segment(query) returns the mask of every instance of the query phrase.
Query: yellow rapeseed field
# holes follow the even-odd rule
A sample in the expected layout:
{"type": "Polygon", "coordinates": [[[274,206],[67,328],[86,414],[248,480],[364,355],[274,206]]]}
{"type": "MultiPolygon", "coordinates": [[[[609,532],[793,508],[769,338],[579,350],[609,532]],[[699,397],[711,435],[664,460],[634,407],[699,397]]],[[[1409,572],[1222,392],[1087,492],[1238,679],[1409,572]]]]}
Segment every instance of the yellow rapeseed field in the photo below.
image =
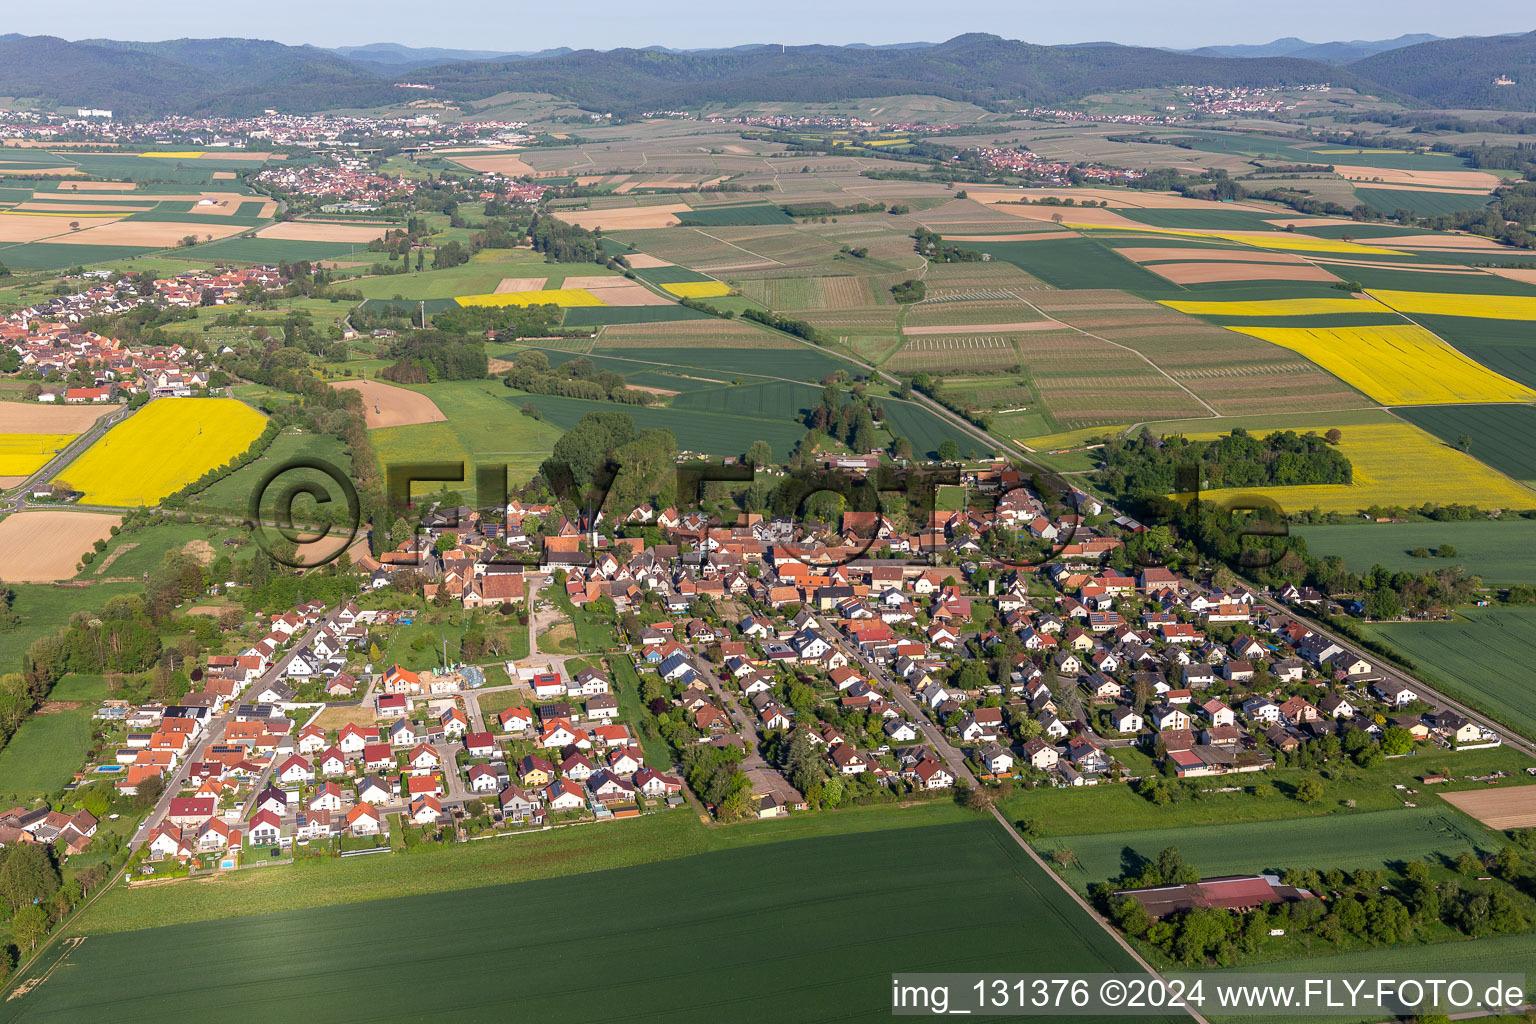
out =
{"type": "Polygon", "coordinates": [[[1463,294],[1382,290],[1370,290],[1369,294],[1394,309],[1407,314],[1445,315],[1508,320],[1536,320],[1536,296],[1463,294]]]}
{"type": "Polygon", "coordinates": [[[1187,314],[1220,318],[1224,317],[1299,316],[1346,313],[1378,313],[1384,316],[1391,312],[1374,300],[1343,297],[1328,297],[1242,301],[1216,301],[1170,300],[1161,303],[1171,308],[1187,314]]]}
{"type": "MultiPolygon", "coordinates": [[[[1352,485],[1315,485],[1207,491],[1208,498],[1257,493],[1273,498],[1287,513],[1314,509],[1352,513],[1375,504],[1417,506],[1425,502],[1474,504],[1486,509],[1536,509],[1536,492],[1519,484],[1407,422],[1365,425],[1341,426],[1340,449],[1353,465],[1352,485]]],[[[1211,440],[1220,433],[1187,433],[1191,439],[1211,440]]],[[[1249,432],[1261,437],[1270,431],[1250,426],[1249,432]]],[[[1315,428],[1321,434],[1329,428],[1321,424],[1315,428]]]]}
{"type": "Polygon", "coordinates": [[[462,306],[505,306],[510,305],[525,306],[541,304],[551,304],[562,307],[603,306],[604,302],[585,289],[547,289],[530,291],[482,294],[457,297],[456,301],[462,306]]]}
{"type": "Polygon", "coordinates": [[[164,152],[148,152],[137,154],[142,158],[187,159],[197,159],[206,155],[206,151],[168,151],[164,152]]]}
{"type": "Polygon", "coordinates": [[[0,476],[25,476],[37,471],[53,456],[56,450],[65,447],[77,434],[18,434],[0,434],[0,476]]]}
{"type": "Polygon", "coordinates": [[[1214,230],[1182,229],[1120,225],[1087,224],[1066,222],[1063,226],[1073,229],[1094,231],[1141,232],[1184,237],[1218,239],[1270,249],[1317,252],[1392,255],[1401,255],[1395,251],[1341,240],[1321,238],[1294,232],[1277,231],[1271,232],[1235,232],[1214,230]]]}
{"type": "Polygon", "coordinates": [[[1124,429],[1124,425],[1105,425],[1019,439],[1032,450],[1045,452],[1080,447],[1096,436],[1107,436],[1117,434],[1124,429]]]}
{"type": "Polygon", "coordinates": [[[1416,325],[1388,325],[1382,326],[1322,328],[1234,327],[1230,329],[1294,350],[1383,405],[1441,404],[1536,401],[1535,391],[1490,370],[1457,351],[1434,334],[1416,325]]]}
{"type": "Polygon", "coordinates": [[[58,475],[84,494],[84,503],[112,505],[152,505],[245,450],[264,428],[265,416],[235,399],[164,398],[154,401],[115,427],[58,475]]]}
{"type": "Polygon", "coordinates": [[[730,294],[730,287],[725,283],[713,281],[687,282],[666,284],[662,285],[665,290],[682,298],[704,298],[724,296],[730,294]]]}

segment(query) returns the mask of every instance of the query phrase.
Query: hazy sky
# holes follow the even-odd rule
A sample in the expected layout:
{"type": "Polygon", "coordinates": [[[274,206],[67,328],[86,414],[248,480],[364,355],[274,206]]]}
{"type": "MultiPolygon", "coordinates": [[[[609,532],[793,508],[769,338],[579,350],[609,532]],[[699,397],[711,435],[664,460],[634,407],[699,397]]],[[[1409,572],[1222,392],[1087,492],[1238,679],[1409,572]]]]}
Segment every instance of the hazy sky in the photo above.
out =
{"type": "Polygon", "coordinates": [[[981,31],[1043,43],[1107,40],[1130,44],[1190,47],[1222,43],[1257,43],[1292,34],[1313,41],[1392,38],[1402,34],[1426,32],[1444,36],[1485,35],[1536,29],[1536,13],[1529,0],[1288,0],[1283,4],[1249,4],[1227,0],[1095,0],[1086,4],[1027,0],[773,0],[768,4],[690,0],[592,0],[567,4],[513,0],[452,0],[443,4],[423,4],[418,0],[269,0],[260,4],[208,3],[204,0],[156,0],[138,4],[93,0],[63,4],[9,4],[4,30],[23,34],[149,40],[185,37],[243,36],[328,46],[385,41],[469,49],[534,50],[556,46],[603,49],[657,44],[678,47],[726,46],[749,42],[822,43],[941,41],[963,32],[981,31]]]}

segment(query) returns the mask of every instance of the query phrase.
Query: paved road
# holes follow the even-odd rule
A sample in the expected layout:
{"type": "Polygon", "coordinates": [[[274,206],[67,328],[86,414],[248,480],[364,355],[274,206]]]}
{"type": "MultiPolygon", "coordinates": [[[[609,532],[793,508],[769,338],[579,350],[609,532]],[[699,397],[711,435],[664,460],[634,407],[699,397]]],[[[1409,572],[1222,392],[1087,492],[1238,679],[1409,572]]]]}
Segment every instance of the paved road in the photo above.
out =
{"type": "MultiPolygon", "coordinates": [[[[142,845],[165,817],[170,800],[176,797],[187,780],[191,765],[200,760],[207,747],[224,736],[228,723],[233,720],[233,712],[227,712],[211,719],[201,738],[178,766],[175,772],[167,779],[164,792],[129,844],[130,853],[142,845]]],[[[282,672],[301,648],[307,645],[326,624],[333,622],[340,608],[329,613],[320,620],[254,683],[247,689],[250,693],[281,678],[282,672]]],[[[269,763],[266,770],[251,788],[252,798],[261,791],[276,763],[269,763]]],[[[246,816],[249,806],[242,808],[242,816],[246,816]]]]}

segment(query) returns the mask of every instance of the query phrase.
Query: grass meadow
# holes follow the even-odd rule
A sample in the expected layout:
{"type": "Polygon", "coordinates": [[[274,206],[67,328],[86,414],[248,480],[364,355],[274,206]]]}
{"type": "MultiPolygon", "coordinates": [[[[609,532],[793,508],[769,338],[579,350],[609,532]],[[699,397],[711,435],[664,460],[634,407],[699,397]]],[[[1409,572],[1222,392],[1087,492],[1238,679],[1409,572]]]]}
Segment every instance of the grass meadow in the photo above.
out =
{"type": "Polygon", "coordinates": [[[25,803],[60,789],[81,766],[91,742],[93,705],[88,705],[47,714],[35,714],[27,718],[0,754],[0,799],[10,804],[25,803]]]}

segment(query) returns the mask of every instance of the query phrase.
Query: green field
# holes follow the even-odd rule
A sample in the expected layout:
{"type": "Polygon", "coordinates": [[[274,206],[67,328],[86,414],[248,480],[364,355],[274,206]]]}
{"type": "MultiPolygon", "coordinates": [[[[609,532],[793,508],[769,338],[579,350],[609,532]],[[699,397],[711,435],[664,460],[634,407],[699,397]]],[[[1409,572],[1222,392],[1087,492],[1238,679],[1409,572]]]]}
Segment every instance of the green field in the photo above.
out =
{"type": "MultiPolygon", "coordinates": [[[[367,243],[309,241],[238,236],[171,253],[175,258],[202,261],[227,261],[237,263],[275,264],[284,261],[343,259],[350,258],[369,260],[383,255],[370,253],[367,243]]],[[[108,255],[95,257],[98,261],[115,257],[108,255]]],[[[72,249],[89,247],[67,246],[72,249]]]]}
{"type": "Polygon", "coordinates": [[[808,385],[779,381],[765,383],[691,391],[679,395],[672,400],[671,408],[772,419],[797,419],[820,401],[820,391],[808,385]]]}
{"type": "Polygon", "coordinates": [[[1037,844],[1043,852],[1069,849],[1077,861],[1059,872],[1079,890],[1139,870],[1139,864],[1169,846],[1177,846],[1186,859],[1205,876],[1267,872],[1279,874],[1290,868],[1383,868],[1404,860],[1441,856],[1451,860],[1465,850],[1497,851],[1503,840],[1436,798],[1428,799],[1425,806],[1344,816],[1052,837],[1037,844]]]}
{"type": "MultiPolygon", "coordinates": [[[[394,463],[464,461],[471,481],[474,463],[505,463],[512,481],[526,481],[549,452],[565,426],[538,421],[520,414],[523,394],[506,388],[498,378],[416,385],[410,388],[430,396],[447,417],[447,421],[371,430],[370,436],[380,461],[386,467],[394,463]]],[[[417,491],[440,489],[438,484],[418,486],[417,491]]],[[[608,403],[598,403],[608,410],[616,408],[608,403]]]]}
{"type": "Polygon", "coordinates": [[[845,363],[809,346],[777,347],[668,347],[639,347],[627,345],[606,345],[600,335],[594,348],[594,354],[604,354],[643,362],[660,363],[701,372],[705,376],[718,379],[723,374],[728,378],[739,373],[792,379],[818,384],[826,375],[851,368],[845,363]]]}
{"type": "Polygon", "coordinates": [[[1394,409],[1399,416],[1454,446],[1464,434],[1471,439],[1470,453],[1482,462],[1517,479],[1528,481],[1536,480],[1536,406],[1521,404],[1499,404],[1495,405],[1427,406],[1394,409]]]}
{"type": "MultiPolygon", "coordinates": [[[[345,476],[352,475],[351,458],[344,445],[333,435],[283,433],[276,437],[260,458],[202,491],[193,499],[196,507],[229,510],[243,515],[247,509],[251,496],[267,473],[296,459],[317,459],[333,465],[345,476]]],[[[330,477],[318,471],[295,468],[274,480],[264,511],[271,512],[278,489],[302,483],[315,483],[323,486],[330,477]]],[[[295,503],[293,510],[297,518],[309,506],[307,499],[295,503]]],[[[344,501],[333,482],[328,491],[344,501]]]]}
{"type": "Polygon", "coordinates": [[[710,314],[678,305],[659,306],[605,306],[571,307],[566,310],[563,326],[567,328],[594,327],[606,325],[653,323],[709,318],[710,314]]]}
{"type": "Polygon", "coordinates": [[[70,781],[73,773],[81,767],[90,745],[94,707],[86,706],[27,718],[0,754],[0,799],[9,803],[26,802],[56,791],[70,781]]]}
{"type": "MultiPolygon", "coordinates": [[[[54,243],[38,241],[0,247],[0,261],[11,268],[49,270],[116,260],[128,260],[153,250],[147,247],[54,243]]],[[[200,258],[209,246],[196,246],[200,258]]]]}
{"type": "Polygon", "coordinates": [[[1536,581],[1536,520],[1512,519],[1505,521],[1488,521],[1292,526],[1290,532],[1304,536],[1309,552],[1315,556],[1341,555],[1350,571],[1364,573],[1377,563],[1396,571],[1426,572],[1460,564],[1492,585],[1536,581]],[[1453,558],[1415,558],[1408,553],[1418,547],[1433,549],[1448,542],[1458,550],[1453,558]]]}
{"type": "Polygon", "coordinates": [[[1368,624],[1365,628],[1413,660],[1425,681],[1510,726],[1529,737],[1536,737],[1536,708],[1531,699],[1531,666],[1536,663],[1536,606],[1462,608],[1453,622],[1368,624]]]}
{"type": "Polygon", "coordinates": [[[793,219],[777,206],[767,203],[748,203],[697,208],[677,215],[683,225],[721,226],[787,224],[793,223],[793,219]]]}
{"type": "Polygon", "coordinates": [[[21,671],[23,656],[29,643],[40,637],[53,634],[68,625],[74,612],[98,609],[111,597],[123,594],[143,594],[143,584],[134,582],[97,584],[90,587],[57,587],[44,584],[8,584],[16,595],[11,609],[20,619],[19,625],[0,635],[0,673],[21,671]]]}
{"type": "Polygon", "coordinates": [[[525,403],[533,405],[543,413],[545,422],[563,430],[571,429],[587,412],[626,412],[640,429],[664,428],[672,431],[680,448],[719,456],[740,456],[756,440],[765,440],[784,458],[805,433],[805,427],[788,419],[771,419],[679,408],[634,406],[553,396],[529,395],[511,390],[508,409],[515,411],[525,403]]]}
{"type": "MultiPolygon", "coordinates": [[[[704,854],[678,862],[631,867],[574,877],[317,910],[300,910],[91,938],[68,954],[65,967],[23,998],[0,1004],[0,1020],[59,1021],[104,1014],[121,1022],[161,1020],[186,998],[182,971],[144,970],[144,963],[196,963],[219,964],[219,984],[225,993],[261,989],[262,1014],[291,1019],[323,997],[337,1019],[401,1021],[453,1014],[469,1019],[505,1019],[508,964],[536,965],[539,984],[517,992],[518,1018],[586,1021],[652,1019],[669,1021],[883,1019],[889,1016],[891,972],[963,964],[969,970],[1135,970],[1131,959],[1071,903],[1000,827],[985,819],[951,825],[818,838],[704,854]],[[431,934],[432,984],[419,975],[425,934],[431,934]],[[591,955],[599,948],[613,952],[594,975],[591,955]],[[965,892],[986,893],[984,900],[955,898],[965,892]]],[[[619,831],[634,822],[581,829],[619,831]]],[[[516,849],[527,842],[519,839],[493,844],[516,849]]]]}
{"type": "Polygon", "coordinates": [[[1488,205],[1490,198],[1488,194],[1467,193],[1463,194],[1443,192],[1384,189],[1374,189],[1367,187],[1357,187],[1354,192],[1361,202],[1389,216],[1401,209],[1407,209],[1417,217],[1432,217],[1479,209],[1488,205]]]}
{"type": "Polygon", "coordinates": [[[1108,288],[1157,293],[1179,290],[1164,279],[1118,255],[1111,249],[1089,237],[1070,238],[1021,242],[964,242],[963,247],[990,254],[993,258],[1004,260],[1055,287],[1066,289],[1097,289],[1108,288]]]}

